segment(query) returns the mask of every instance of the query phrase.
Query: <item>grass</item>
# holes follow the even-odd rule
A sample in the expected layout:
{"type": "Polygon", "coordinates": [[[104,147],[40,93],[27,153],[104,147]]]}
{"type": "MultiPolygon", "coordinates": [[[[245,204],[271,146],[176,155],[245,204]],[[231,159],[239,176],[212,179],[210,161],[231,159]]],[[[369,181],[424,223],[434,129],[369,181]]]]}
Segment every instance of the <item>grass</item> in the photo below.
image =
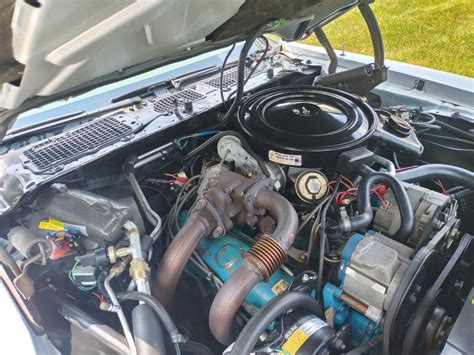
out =
{"type": "MultiPolygon", "coordinates": [[[[378,20],[384,38],[386,58],[414,64],[471,77],[474,77],[474,0],[378,0],[372,6],[378,20]]],[[[346,51],[369,55],[373,54],[370,38],[365,24],[358,10],[354,9],[323,28],[334,48],[342,50],[343,44],[346,51]]],[[[313,35],[302,42],[310,44],[320,44],[313,35]]]]}

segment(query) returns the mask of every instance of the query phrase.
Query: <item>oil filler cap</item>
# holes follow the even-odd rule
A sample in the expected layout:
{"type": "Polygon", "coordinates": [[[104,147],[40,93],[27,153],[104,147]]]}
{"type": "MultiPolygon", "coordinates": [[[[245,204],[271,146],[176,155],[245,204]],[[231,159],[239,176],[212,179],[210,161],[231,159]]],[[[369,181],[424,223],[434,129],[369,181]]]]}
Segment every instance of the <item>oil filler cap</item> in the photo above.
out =
{"type": "Polygon", "coordinates": [[[333,165],[338,156],[342,152],[362,145],[370,138],[376,127],[377,117],[373,109],[360,98],[342,91],[329,88],[309,86],[283,86],[260,91],[247,98],[240,107],[238,114],[238,118],[241,129],[249,137],[248,141],[256,151],[271,161],[283,165],[306,167],[306,168],[333,165]]]}

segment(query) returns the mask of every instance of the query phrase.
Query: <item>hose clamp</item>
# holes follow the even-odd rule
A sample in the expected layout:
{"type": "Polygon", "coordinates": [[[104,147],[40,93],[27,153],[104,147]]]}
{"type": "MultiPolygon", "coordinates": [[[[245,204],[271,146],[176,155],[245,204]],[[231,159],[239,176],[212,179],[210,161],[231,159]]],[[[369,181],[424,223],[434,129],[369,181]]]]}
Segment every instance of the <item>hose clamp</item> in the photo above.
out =
{"type": "Polygon", "coordinates": [[[343,207],[341,207],[340,210],[340,221],[339,226],[341,230],[341,232],[346,232],[351,231],[351,223],[350,218],[347,213],[346,209],[343,207]]]}
{"type": "Polygon", "coordinates": [[[186,339],[182,334],[178,333],[179,334],[170,335],[171,341],[174,343],[186,343],[186,339]]]}

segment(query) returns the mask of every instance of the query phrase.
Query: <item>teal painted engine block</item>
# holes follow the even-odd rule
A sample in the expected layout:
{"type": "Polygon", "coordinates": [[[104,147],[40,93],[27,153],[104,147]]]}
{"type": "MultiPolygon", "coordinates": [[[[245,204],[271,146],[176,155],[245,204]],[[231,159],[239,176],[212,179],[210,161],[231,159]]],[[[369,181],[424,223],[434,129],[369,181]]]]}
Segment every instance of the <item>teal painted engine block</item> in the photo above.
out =
{"type": "MultiPolygon", "coordinates": [[[[243,262],[245,253],[250,249],[253,239],[238,230],[233,230],[226,235],[215,239],[209,238],[203,239],[196,250],[210,268],[223,282],[227,281],[230,277],[240,266],[243,262]]],[[[281,293],[286,289],[291,280],[291,276],[279,268],[269,279],[268,282],[260,282],[249,292],[245,299],[244,306],[246,310],[252,313],[257,309],[271,300],[272,298],[281,293]]]]}

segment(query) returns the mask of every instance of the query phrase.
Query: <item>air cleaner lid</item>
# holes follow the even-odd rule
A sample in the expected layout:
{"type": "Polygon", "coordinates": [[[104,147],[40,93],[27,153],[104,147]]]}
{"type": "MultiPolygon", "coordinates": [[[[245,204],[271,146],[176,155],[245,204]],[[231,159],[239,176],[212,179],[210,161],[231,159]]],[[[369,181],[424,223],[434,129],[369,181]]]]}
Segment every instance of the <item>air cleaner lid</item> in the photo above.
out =
{"type": "Polygon", "coordinates": [[[269,159],[275,161],[275,152],[284,155],[292,155],[297,157],[287,159],[286,165],[305,166],[319,166],[323,165],[343,151],[351,149],[364,143],[372,134],[376,126],[376,115],[370,106],[357,97],[342,91],[322,87],[304,86],[284,86],[261,91],[249,97],[242,105],[239,111],[239,122],[244,132],[250,137],[249,141],[260,153],[268,155],[269,159]]]}

